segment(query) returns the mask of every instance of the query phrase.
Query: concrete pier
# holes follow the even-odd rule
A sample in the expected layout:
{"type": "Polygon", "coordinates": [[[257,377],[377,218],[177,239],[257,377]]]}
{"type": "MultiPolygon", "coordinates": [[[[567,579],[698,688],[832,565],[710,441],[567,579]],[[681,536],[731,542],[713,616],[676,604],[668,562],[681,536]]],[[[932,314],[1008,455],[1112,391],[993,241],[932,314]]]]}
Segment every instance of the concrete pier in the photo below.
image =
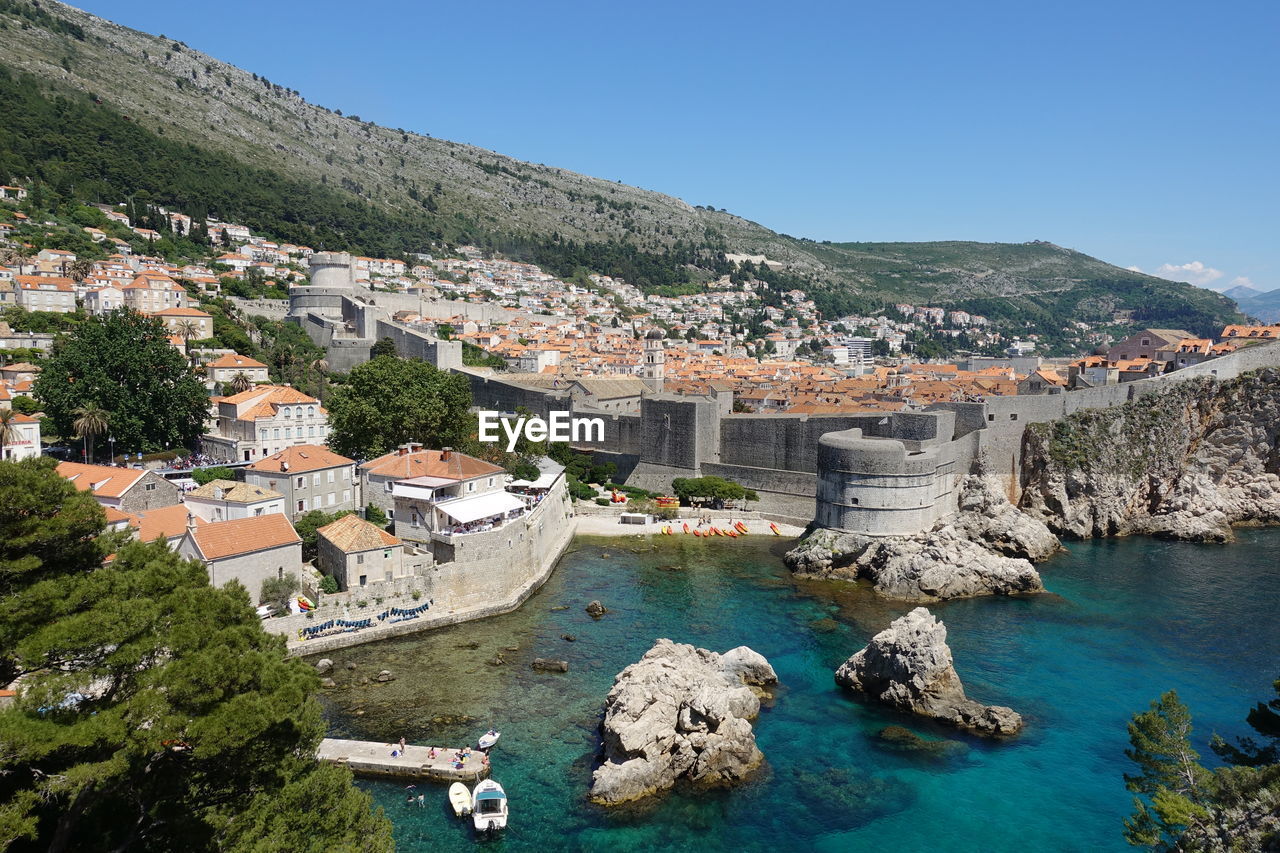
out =
{"type": "Polygon", "coordinates": [[[345,739],[325,738],[316,752],[319,760],[347,766],[355,775],[373,778],[394,778],[431,780],[446,782],[473,782],[488,776],[490,769],[484,753],[474,749],[461,768],[455,767],[455,754],[461,750],[457,748],[407,745],[403,754],[399,754],[399,744],[387,744],[345,739]]]}

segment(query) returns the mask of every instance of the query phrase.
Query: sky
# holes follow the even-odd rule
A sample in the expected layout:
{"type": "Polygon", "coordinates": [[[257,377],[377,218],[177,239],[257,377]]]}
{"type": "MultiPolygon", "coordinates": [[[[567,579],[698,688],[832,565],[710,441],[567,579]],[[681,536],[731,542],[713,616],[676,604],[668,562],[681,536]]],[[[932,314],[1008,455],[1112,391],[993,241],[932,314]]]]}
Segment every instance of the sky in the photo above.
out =
{"type": "Polygon", "coordinates": [[[1280,3],[1248,0],[1079,0],[1054,2],[857,0],[836,3],[676,2],[506,2],[222,0],[212,4],[151,0],[79,0],[81,8],[131,27],[167,36],[301,92],[307,100],[367,119],[677,196],[693,204],[714,205],[784,233],[821,240],[1048,240],[1118,264],[1220,290],[1244,283],[1265,291],[1280,287],[1280,66],[1273,47],[1280,32],[1280,3]]]}

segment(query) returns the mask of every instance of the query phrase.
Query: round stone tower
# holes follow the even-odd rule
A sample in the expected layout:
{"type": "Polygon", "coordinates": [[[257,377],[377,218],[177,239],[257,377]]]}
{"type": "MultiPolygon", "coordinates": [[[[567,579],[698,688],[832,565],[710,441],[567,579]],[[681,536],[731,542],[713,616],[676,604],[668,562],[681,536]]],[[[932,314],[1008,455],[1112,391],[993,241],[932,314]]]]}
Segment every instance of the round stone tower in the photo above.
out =
{"type": "Polygon", "coordinates": [[[355,275],[354,264],[351,254],[343,252],[317,252],[310,257],[310,286],[317,287],[354,289],[355,275]]]}
{"type": "Polygon", "coordinates": [[[656,328],[649,331],[644,340],[644,355],[643,378],[650,389],[656,393],[661,393],[664,388],[665,366],[665,348],[664,341],[665,335],[662,329],[656,328]]]}

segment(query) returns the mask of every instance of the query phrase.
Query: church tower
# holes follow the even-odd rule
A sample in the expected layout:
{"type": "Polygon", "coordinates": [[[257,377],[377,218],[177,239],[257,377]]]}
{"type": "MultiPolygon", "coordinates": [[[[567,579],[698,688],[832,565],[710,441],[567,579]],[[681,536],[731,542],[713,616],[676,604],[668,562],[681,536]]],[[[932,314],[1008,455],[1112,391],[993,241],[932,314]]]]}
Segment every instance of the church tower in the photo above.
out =
{"type": "Polygon", "coordinates": [[[655,328],[648,332],[644,340],[644,355],[643,378],[650,390],[655,393],[662,393],[664,389],[665,363],[664,331],[660,328],[655,328]]]}

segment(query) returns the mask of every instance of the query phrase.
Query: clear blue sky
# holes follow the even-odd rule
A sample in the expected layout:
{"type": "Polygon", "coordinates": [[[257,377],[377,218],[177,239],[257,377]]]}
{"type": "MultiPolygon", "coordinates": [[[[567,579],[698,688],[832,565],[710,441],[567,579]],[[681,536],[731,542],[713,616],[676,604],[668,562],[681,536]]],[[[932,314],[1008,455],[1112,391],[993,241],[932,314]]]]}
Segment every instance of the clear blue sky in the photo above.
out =
{"type": "Polygon", "coordinates": [[[1221,290],[1241,276],[1263,290],[1280,287],[1280,179],[1280,68],[1274,48],[1280,32],[1280,3],[1119,0],[788,3],[724,2],[473,2],[245,0],[189,3],[172,0],[82,0],[77,5],[129,26],[176,39],[301,92],[308,100],[376,121],[721,207],[792,235],[835,240],[1048,240],[1146,271],[1185,264],[1195,278],[1221,290]]]}

